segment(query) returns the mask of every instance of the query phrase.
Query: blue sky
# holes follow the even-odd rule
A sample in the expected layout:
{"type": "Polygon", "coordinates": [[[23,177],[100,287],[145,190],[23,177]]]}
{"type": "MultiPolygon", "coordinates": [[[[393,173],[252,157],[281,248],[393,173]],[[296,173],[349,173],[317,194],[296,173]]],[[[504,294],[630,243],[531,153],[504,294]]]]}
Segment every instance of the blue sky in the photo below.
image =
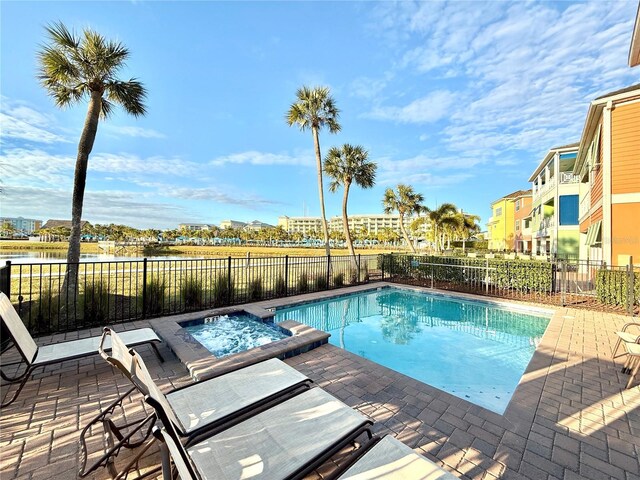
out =
{"type": "MultiPolygon", "coordinates": [[[[579,140],[589,102],[598,95],[639,82],[640,70],[627,68],[627,57],[637,1],[608,2],[144,2],[0,2],[0,169],[0,216],[22,216],[41,219],[70,217],[70,203],[76,148],[86,112],[86,104],[59,111],[36,80],[36,55],[47,23],[61,21],[78,32],[87,26],[127,45],[132,53],[122,77],[138,77],[148,89],[148,115],[137,120],[120,112],[100,125],[89,165],[83,218],[95,223],[123,223],[139,227],[173,228],[182,222],[219,223],[222,219],[260,220],[276,224],[278,215],[320,214],[311,134],[286,125],[284,116],[300,85],[329,85],[341,113],[342,131],[335,136],[323,131],[320,138],[323,155],[332,145],[361,144],[379,165],[377,186],[369,190],[352,189],[349,213],[380,213],[383,189],[405,181],[423,194],[429,207],[446,201],[488,219],[490,201],[527,185],[526,180],[549,148],[579,140]]],[[[340,215],[341,194],[326,193],[327,216],[340,215]]]]}

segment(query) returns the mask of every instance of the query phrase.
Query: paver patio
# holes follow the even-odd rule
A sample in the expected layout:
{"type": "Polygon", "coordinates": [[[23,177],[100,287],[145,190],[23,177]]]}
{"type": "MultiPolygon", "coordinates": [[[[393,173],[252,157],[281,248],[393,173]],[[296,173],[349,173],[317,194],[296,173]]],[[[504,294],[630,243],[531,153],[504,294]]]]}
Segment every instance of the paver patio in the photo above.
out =
{"type": "MultiPolygon", "coordinates": [[[[640,386],[624,390],[627,378],[611,359],[616,331],[630,318],[618,315],[566,308],[558,309],[505,414],[499,415],[333,346],[325,345],[286,361],[311,378],[321,387],[373,419],[379,433],[389,433],[462,478],[595,479],[640,479],[640,386]]],[[[76,478],[79,467],[79,431],[97,412],[131,386],[129,382],[99,357],[95,356],[48,367],[27,384],[19,399],[0,413],[0,477],[4,480],[18,479],[49,480],[76,478]]],[[[146,346],[139,349],[160,385],[167,389],[190,382],[186,369],[164,345],[160,349],[167,362],[160,364],[151,349],[146,346]]],[[[120,412],[128,420],[142,417],[146,410],[141,397],[137,395],[128,400],[120,412]]],[[[99,334],[100,328],[40,339],[44,343],[63,338],[69,339],[99,334]]],[[[142,470],[159,463],[158,450],[154,446],[143,462],[142,470]]],[[[100,450],[102,439],[97,428],[89,446],[95,456],[100,450]]],[[[148,322],[131,322],[115,329],[147,327],[148,322]]],[[[89,478],[110,478],[105,469],[101,469],[89,478]]],[[[317,472],[321,476],[331,470],[332,464],[317,472]]],[[[119,465],[126,460],[127,454],[118,456],[119,465]]]]}

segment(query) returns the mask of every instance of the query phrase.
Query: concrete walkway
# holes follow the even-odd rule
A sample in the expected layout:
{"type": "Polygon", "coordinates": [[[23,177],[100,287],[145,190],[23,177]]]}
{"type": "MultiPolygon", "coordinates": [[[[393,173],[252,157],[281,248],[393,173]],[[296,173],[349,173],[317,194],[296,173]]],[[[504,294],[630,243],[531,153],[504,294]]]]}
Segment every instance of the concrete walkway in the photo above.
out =
{"type": "MultiPolygon", "coordinates": [[[[640,479],[640,387],[623,390],[627,378],[610,359],[616,331],[630,318],[606,313],[569,309],[558,309],[505,414],[499,415],[333,346],[326,345],[286,361],[335,396],[372,418],[379,432],[391,434],[461,478],[594,479],[640,479]]],[[[129,387],[129,382],[98,356],[46,368],[27,384],[18,401],[0,412],[0,475],[2,479],[58,480],[76,478],[79,467],[79,431],[97,412],[129,387]]],[[[186,370],[166,347],[160,348],[167,361],[161,365],[150,348],[145,346],[140,351],[158,382],[165,389],[191,382],[186,370]]],[[[121,412],[128,421],[145,416],[146,409],[141,397],[137,394],[128,400],[121,412]]],[[[159,463],[158,450],[154,446],[143,462],[141,472],[159,463]]],[[[102,440],[98,427],[89,445],[91,452],[99,452],[102,440]]],[[[99,334],[100,329],[66,335],[70,338],[99,334]]],[[[147,322],[135,322],[115,328],[135,328],[147,326],[147,322]]],[[[89,478],[110,478],[106,470],[101,469],[89,478]]],[[[40,339],[44,344],[64,337],[57,336],[40,339]]],[[[118,459],[119,465],[128,458],[124,453],[118,459]]]]}

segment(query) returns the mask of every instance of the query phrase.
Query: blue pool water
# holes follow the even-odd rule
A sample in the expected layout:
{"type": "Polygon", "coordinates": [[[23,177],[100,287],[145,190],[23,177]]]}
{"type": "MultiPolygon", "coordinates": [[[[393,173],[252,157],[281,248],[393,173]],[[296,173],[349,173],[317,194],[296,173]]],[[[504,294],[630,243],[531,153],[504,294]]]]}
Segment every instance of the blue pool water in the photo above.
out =
{"type": "Polygon", "coordinates": [[[282,329],[275,325],[257,320],[252,316],[241,313],[236,314],[206,318],[198,324],[184,327],[187,332],[217,357],[222,357],[248,350],[289,336],[282,329]]]}
{"type": "Polygon", "coordinates": [[[397,288],[375,290],[276,310],[275,321],[294,320],[330,333],[330,343],[423,382],[501,414],[505,409],[549,322],[550,317],[501,308],[486,303],[463,301],[457,299],[397,288]]]}

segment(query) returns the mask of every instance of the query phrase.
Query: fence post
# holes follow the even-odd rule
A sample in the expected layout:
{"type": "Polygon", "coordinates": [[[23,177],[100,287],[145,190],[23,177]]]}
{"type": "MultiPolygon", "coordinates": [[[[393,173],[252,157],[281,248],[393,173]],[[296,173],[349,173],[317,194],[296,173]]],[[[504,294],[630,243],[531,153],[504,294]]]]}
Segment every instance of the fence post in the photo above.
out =
{"type": "MultiPolygon", "coordinates": [[[[327,255],[327,263],[326,282],[326,289],[328,290],[330,287],[330,275],[331,255],[327,255]]],[[[358,283],[359,281],[359,272],[358,274],[358,283]]]]}
{"type": "Polygon", "coordinates": [[[230,256],[228,257],[227,288],[227,305],[231,305],[231,290],[232,280],[231,276],[232,268],[232,257],[230,256]]]}
{"type": "Polygon", "coordinates": [[[361,254],[358,254],[358,260],[357,264],[358,272],[358,280],[360,280],[360,273],[362,265],[361,262],[361,254]]]}
{"type": "Polygon", "coordinates": [[[566,306],[566,296],[567,274],[566,270],[567,268],[567,261],[560,259],[559,263],[561,267],[561,279],[560,283],[561,295],[561,303],[563,307],[566,306]]]}
{"type": "Polygon", "coordinates": [[[285,296],[288,296],[289,273],[288,265],[289,261],[289,256],[285,254],[285,274],[284,278],[285,284],[285,296]]]}
{"type": "Polygon", "coordinates": [[[489,260],[487,259],[485,259],[485,294],[488,295],[489,291],[489,260]]]}
{"type": "Polygon", "coordinates": [[[147,312],[147,267],[148,267],[147,263],[147,259],[148,258],[144,257],[143,262],[143,274],[142,297],[142,319],[146,318],[147,312]]]}
{"type": "Polygon", "coordinates": [[[11,261],[7,261],[5,267],[0,269],[0,291],[3,292],[10,298],[11,282],[11,261]]]}
{"type": "Polygon", "coordinates": [[[381,254],[380,256],[381,260],[381,278],[384,282],[385,276],[385,268],[384,270],[385,262],[385,258],[386,258],[385,254],[381,254]]]}
{"type": "Polygon", "coordinates": [[[434,286],[434,264],[435,262],[433,257],[430,257],[431,269],[431,287],[433,290],[434,286]]]}

